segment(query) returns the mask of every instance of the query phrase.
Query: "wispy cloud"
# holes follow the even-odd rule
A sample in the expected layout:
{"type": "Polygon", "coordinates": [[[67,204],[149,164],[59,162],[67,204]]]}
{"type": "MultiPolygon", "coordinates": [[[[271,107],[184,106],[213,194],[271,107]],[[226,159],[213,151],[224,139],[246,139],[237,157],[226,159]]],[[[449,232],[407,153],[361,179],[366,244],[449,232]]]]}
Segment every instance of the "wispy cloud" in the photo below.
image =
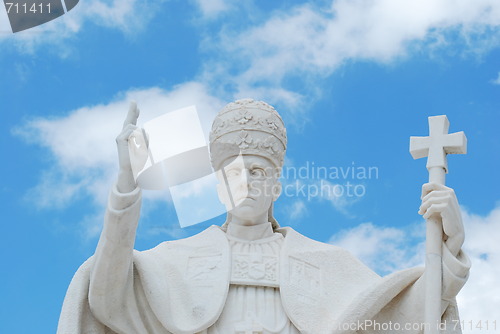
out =
{"type": "Polygon", "coordinates": [[[386,274],[409,267],[423,264],[424,260],[424,255],[422,254],[425,223],[404,228],[384,227],[377,226],[372,223],[365,223],[348,230],[342,230],[330,238],[329,243],[333,244],[348,250],[355,256],[367,265],[376,271],[381,274],[386,274]]]}
{"type": "Polygon", "coordinates": [[[350,209],[352,205],[363,199],[363,195],[358,196],[353,190],[354,186],[360,185],[354,185],[349,182],[344,183],[333,183],[326,179],[321,179],[302,177],[281,180],[282,184],[282,190],[281,197],[293,198],[292,204],[289,204],[286,211],[290,219],[297,219],[303,216],[307,211],[307,204],[314,201],[319,202],[328,202],[337,211],[351,218],[354,216],[350,209]]]}
{"type": "Polygon", "coordinates": [[[491,80],[491,83],[495,85],[500,85],[500,72],[499,72],[496,79],[491,80]]]}
{"type": "Polygon", "coordinates": [[[229,11],[232,7],[230,3],[225,0],[193,0],[202,14],[205,19],[214,19],[223,13],[229,11]]]}
{"type": "MultiPolygon", "coordinates": [[[[250,96],[283,106],[303,120],[307,105],[322,94],[321,79],[327,77],[346,62],[364,60],[387,63],[400,60],[415,53],[432,53],[438,50],[450,50],[450,46],[472,53],[480,53],[500,45],[500,2],[493,0],[469,1],[435,0],[394,0],[328,1],[317,4],[308,3],[266,12],[260,10],[255,6],[234,6],[223,0],[212,1],[193,0],[198,11],[207,19],[217,17],[224,13],[231,12],[227,20],[211,22],[208,26],[198,25],[197,29],[205,38],[201,45],[204,67],[198,70],[197,80],[205,83],[212,88],[217,96],[242,98],[250,96]],[[295,88],[294,79],[300,79],[300,89],[295,88]]],[[[45,45],[57,46],[58,54],[64,57],[72,52],[65,42],[79,33],[88,25],[96,25],[121,31],[128,36],[144,30],[164,0],[146,2],[135,0],[90,0],[82,2],[67,14],[53,21],[22,33],[0,35],[0,44],[8,42],[27,52],[34,52],[38,46],[45,45]]]]}
{"type": "Polygon", "coordinates": [[[320,199],[324,200],[329,201],[336,210],[349,217],[354,217],[353,213],[349,210],[352,205],[357,202],[361,200],[363,196],[358,196],[352,192],[348,190],[351,186],[351,184],[347,182],[343,184],[344,183],[337,183],[335,184],[326,180],[320,180],[314,184],[315,186],[320,189],[320,199]]]}
{"type": "Polygon", "coordinates": [[[500,45],[500,2],[493,0],[471,1],[434,0],[365,0],[357,1],[340,0],[326,2],[316,5],[308,3],[284,10],[274,11],[264,19],[252,25],[240,28],[235,24],[222,29],[215,39],[210,36],[204,44],[206,49],[226,55],[207,65],[206,80],[218,80],[222,77],[230,81],[236,96],[251,94],[266,100],[283,103],[296,111],[301,111],[304,94],[310,99],[321,94],[317,80],[328,76],[340,66],[349,61],[365,60],[386,63],[397,61],[415,53],[434,53],[440,50],[450,50],[451,46],[466,53],[482,53],[500,45]],[[302,83],[300,93],[287,83],[295,78],[300,78],[302,83]]]}
{"type": "Polygon", "coordinates": [[[298,220],[302,218],[306,215],[307,211],[307,207],[304,201],[302,200],[295,200],[292,204],[287,207],[286,210],[288,213],[288,219],[292,221],[294,221],[298,220]]]}

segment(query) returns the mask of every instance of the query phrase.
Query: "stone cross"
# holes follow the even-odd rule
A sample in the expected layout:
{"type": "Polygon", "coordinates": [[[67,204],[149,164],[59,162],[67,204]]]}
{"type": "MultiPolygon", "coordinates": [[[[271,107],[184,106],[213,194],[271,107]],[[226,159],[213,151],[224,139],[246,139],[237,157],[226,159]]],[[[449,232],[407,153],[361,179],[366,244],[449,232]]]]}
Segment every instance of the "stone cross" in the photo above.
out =
{"type": "MultiPolygon", "coordinates": [[[[466,154],[467,141],[464,132],[459,132],[448,135],[449,121],[445,115],[428,117],[429,127],[429,136],[425,137],[410,137],[410,153],[414,159],[428,157],[426,166],[429,173],[429,182],[445,185],[445,175],[448,171],[447,160],[446,158],[447,154],[466,154]]],[[[426,265],[425,298],[425,334],[435,334],[439,333],[439,325],[441,322],[441,296],[442,274],[442,222],[440,217],[430,217],[426,222],[426,265]]]]}
{"type": "MultiPolygon", "coordinates": [[[[428,118],[429,124],[429,136],[425,137],[410,137],[410,152],[413,158],[416,159],[424,157],[428,157],[426,168],[429,170],[435,167],[443,168],[445,173],[448,173],[446,154],[466,154],[467,140],[463,131],[451,134],[448,134],[449,122],[445,114],[440,116],[433,116],[428,118]]],[[[445,182],[439,182],[439,180],[428,180],[431,182],[437,182],[443,184],[445,182]]]]}

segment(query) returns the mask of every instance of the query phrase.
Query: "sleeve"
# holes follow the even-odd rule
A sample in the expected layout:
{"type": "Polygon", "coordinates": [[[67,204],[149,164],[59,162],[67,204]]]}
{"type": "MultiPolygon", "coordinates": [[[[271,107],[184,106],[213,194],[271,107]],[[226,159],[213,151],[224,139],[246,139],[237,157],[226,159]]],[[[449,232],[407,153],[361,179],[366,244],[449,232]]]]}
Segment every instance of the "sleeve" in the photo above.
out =
{"type": "Polygon", "coordinates": [[[466,254],[461,249],[457,256],[452,255],[445,243],[443,243],[442,252],[443,281],[442,296],[443,301],[453,301],[455,297],[467,281],[471,264],[470,260],[466,254]]]}
{"type": "Polygon", "coordinates": [[[112,187],[111,192],[109,197],[108,208],[117,211],[122,211],[132,206],[141,199],[141,190],[139,187],[135,188],[132,192],[128,193],[120,193],[117,188],[116,184],[112,187]]]}
{"type": "Polygon", "coordinates": [[[125,194],[119,193],[115,185],[111,191],[105,216],[103,229],[95,252],[93,265],[90,272],[89,303],[91,312],[98,320],[117,333],[148,333],[140,314],[139,309],[134,278],[133,251],[141,204],[141,190],[137,188],[131,192],[125,194]]]}

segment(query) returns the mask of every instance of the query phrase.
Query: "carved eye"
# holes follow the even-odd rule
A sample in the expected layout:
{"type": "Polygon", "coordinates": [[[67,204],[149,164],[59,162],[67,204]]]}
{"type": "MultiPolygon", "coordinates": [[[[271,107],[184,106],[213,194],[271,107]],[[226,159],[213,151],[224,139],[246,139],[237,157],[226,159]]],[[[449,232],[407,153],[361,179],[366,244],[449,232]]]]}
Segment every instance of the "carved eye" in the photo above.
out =
{"type": "Polygon", "coordinates": [[[264,178],[266,175],[265,170],[261,168],[253,168],[251,171],[251,176],[255,178],[264,178]]]}
{"type": "Polygon", "coordinates": [[[237,169],[233,169],[235,168],[231,169],[227,171],[226,172],[226,176],[227,178],[231,178],[238,177],[240,175],[240,171],[237,169]]]}

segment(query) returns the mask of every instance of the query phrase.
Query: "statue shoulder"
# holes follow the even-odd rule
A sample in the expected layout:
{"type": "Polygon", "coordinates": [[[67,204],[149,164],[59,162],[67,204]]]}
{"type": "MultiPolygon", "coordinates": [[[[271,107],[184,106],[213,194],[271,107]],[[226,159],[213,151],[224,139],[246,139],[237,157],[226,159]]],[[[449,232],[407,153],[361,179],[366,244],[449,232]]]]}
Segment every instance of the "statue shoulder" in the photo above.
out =
{"type": "Polygon", "coordinates": [[[350,281],[361,279],[361,285],[365,282],[376,280],[380,278],[376,273],[369,268],[347,250],[337,246],[317,241],[307,237],[290,228],[284,228],[282,232],[285,237],[284,247],[282,253],[285,263],[289,261],[302,263],[311,265],[311,268],[322,268],[321,270],[327,272],[335,273],[339,271],[349,272],[352,276],[350,281]]]}
{"type": "Polygon", "coordinates": [[[323,251],[336,253],[342,255],[353,257],[347,250],[337,246],[312,239],[296,231],[290,227],[278,228],[277,232],[283,234],[287,243],[298,245],[302,245],[300,249],[312,251],[323,251]]]}
{"type": "Polygon", "coordinates": [[[213,225],[199,233],[190,237],[182,239],[167,241],[161,243],[155,247],[146,251],[138,252],[142,256],[153,256],[168,253],[172,253],[180,255],[180,253],[186,254],[197,253],[204,253],[208,254],[213,253],[218,253],[229,250],[229,245],[225,233],[221,230],[219,226],[213,225]]]}

